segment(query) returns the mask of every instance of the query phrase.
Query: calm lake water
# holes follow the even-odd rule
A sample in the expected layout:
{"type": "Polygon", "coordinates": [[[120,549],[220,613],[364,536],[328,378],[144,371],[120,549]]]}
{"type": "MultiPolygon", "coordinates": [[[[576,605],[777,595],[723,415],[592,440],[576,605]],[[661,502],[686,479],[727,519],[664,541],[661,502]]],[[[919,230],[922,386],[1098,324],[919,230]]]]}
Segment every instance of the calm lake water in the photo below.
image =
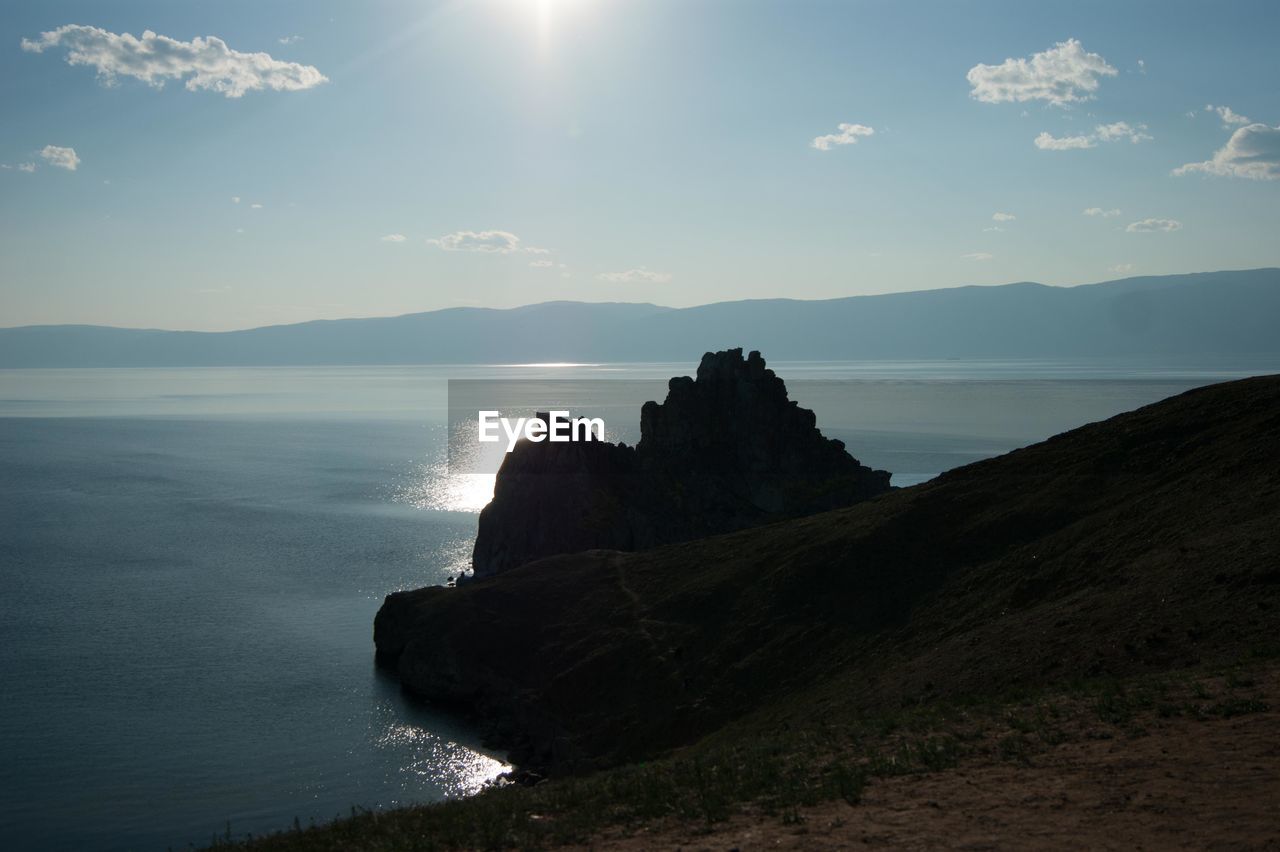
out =
{"type": "MultiPolygon", "coordinates": [[[[0,370],[0,680],[0,820],[6,849],[161,849],[207,844],[214,835],[269,832],[350,812],[470,794],[507,767],[455,720],[407,699],[373,664],[372,620],[384,594],[443,581],[468,565],[477,512],[491,494],[492,479],[445,474],[446,379],[491,378],[554,382],[567,378],[657,380],[692,372],[692,365],[526,367],[0,370]]],[[[1278,364],[1120,365],[1008,362],[773,364],[802,404],[819,412],[819,425],[865,463],[894,471],[894,484],[911,485],[942,472],[1209,382],[1278,370],[1278,364]]],[[[619,438],[633,435],[636,423],[610,423],[619,438]]]]}

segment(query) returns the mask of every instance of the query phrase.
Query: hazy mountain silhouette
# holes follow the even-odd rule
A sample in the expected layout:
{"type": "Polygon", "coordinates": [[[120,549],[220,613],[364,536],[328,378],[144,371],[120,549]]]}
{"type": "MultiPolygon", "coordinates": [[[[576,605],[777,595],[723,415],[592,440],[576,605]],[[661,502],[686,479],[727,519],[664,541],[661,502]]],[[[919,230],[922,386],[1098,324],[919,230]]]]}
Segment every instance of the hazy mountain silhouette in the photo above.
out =
{"type": "Polygon", "coordinates": [[[188,332],[73,325],[0,328],[0,367],[288,365],[580,361],[691,361],[708,351],[738,347],[768,351],[775,360],[998,358],[1169,355],[1173,356],[1280,354],[1274,319],[1280,315],[1280,268],[1130,278],[1069,288],[1030,283],[946,289],[812,301],[781,299],[734,301],[681,309],[645,304],[551,302],[510,309],[457,308],[395,317],[320,321],[228,332],[188,332]]]}

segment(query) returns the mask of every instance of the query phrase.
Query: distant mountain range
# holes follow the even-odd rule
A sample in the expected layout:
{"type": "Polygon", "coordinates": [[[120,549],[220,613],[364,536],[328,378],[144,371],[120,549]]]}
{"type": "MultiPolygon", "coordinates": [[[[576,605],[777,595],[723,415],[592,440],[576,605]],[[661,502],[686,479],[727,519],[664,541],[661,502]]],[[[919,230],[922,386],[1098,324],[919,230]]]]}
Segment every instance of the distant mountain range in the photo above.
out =
{"type": "Polygon", "coordinates": [[[456,308],[393,317],[320,321],[225,332],[172,331],[77,325],[0,328],[0,367],[333,365],[474,363],[696,361],[704,352],[737,347],[762,350],[772,361],[817,360],[1251,355],[1280,354],[1280,268],[1129,278],[1072,288],[1029,283],[968,287],[812,301],[781,299],[732,301],[680,309],[647,304],[551,302],[510,309],[456,308]]]}

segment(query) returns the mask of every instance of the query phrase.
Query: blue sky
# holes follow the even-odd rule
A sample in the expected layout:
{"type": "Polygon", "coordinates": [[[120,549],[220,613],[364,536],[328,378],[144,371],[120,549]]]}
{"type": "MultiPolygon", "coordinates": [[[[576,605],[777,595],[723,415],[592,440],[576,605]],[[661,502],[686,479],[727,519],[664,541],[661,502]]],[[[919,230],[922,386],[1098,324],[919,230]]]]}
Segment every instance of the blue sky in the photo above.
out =
{"type": "Polygon", "coordinates": [[[166,2],[7,3],[0,29],[0,325],[73,322],[220,330],[320,318],[394,314],[461,305],[509,306],[553,299],[691,304],[760,297],[814,298],[1022,280],[1074,284],[1134,275],[1279,265],[1280,161],[1280,7],[1273,3],[752,2],[745,0],[472,0],[366,3],[166,2]],[[165,66],[140,52],[146,30],[166,39],[165,66]]]}

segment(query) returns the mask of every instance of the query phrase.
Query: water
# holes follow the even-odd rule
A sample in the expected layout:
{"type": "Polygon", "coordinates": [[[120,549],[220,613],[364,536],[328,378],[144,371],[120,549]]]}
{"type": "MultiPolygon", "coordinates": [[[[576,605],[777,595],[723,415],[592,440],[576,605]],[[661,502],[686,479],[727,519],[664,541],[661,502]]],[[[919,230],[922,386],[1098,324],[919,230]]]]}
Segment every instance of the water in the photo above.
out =
{"type": "MultiPolygon", "coordinates": [[[[260,833],[347,813],[352,806],[378,808],[469,794],[507,767],[460,722],[407,699],[373,664],[370,625],[385,593],[444,581],[467,565],[478,510],[491,494],[492,479],[445,475],[446,378],[664,378],[690,368],[668,365],[521,367],[0,371],[0,679],[0,820],[9,849],[160,849],[207,843],[213,835],[260,833]]],[[[1275,370],[1270,364],[1196,366],[905,362],[901,363],[774,365],[827,433],[842,438],[863,462],[895,471],[894,484],[907,484],[1210,381],[1275,370]]]]}

